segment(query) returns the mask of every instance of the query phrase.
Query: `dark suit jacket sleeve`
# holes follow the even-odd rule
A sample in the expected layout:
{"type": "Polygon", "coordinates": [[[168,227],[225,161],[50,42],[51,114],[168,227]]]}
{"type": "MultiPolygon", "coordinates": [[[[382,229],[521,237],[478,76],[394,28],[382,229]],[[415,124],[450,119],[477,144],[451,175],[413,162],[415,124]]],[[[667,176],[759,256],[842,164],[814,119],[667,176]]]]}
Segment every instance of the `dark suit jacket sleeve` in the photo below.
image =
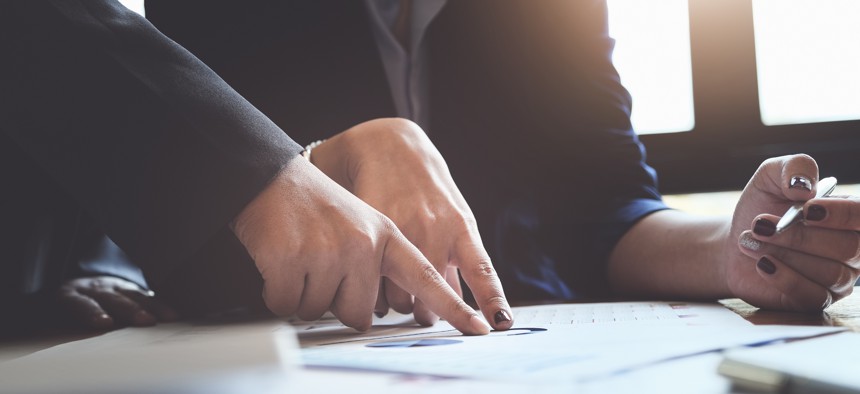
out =
{"type": "Polygon", "coordinates": [[[195,57],[157,31],[146,20],[113,1],[7,1],[0,4],[0,48],[4,53],[0,68],[0,128],[37,161],[94,216],[104,230],[136,262],[158,277],[186,258],[229,222],[302,149],[195,57]]]}

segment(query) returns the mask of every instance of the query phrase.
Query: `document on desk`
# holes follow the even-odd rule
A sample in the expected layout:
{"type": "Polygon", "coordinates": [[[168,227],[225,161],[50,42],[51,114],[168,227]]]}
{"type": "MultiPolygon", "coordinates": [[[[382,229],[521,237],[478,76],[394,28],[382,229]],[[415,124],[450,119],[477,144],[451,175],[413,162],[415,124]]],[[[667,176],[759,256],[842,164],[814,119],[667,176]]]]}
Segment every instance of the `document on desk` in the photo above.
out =
{"type": "Polygon", "coordinates": [[[278,320],[225,324],[165,323],[153,327],[127,328],[86,339],[62,344],[15,359],[0,363],[0,390],[4,393],[80,393],[105,392],[114,393],[126,390],[133,392],[149,392],[148,388],[156,388],[162,385],[170,386],[194,379],[207,378],[229,372],[260,369],[283,370],[299,364],[298,348],[292,327],[278,320]]]}
{"type": "Polygon", "coordinates": [[[430,327],[418,327],[410,317],[396,314],[375,320],[373,328],[365,333],[358,333],[331,320],[296,325],[304,363],[313,366],[387,371],[455,377],[506,379],[513,377],[518,379],[586,381],[650,365],[657,362],[740,346],[765,343],[781,339],[813,336],[841,330],[828,327],[755,326],[718,304],[705,304],[658,302],[610,303],[550,305],[514,308],[515,325],[511,330],[482,336],[463,336],[444,321],[430,327]]]}

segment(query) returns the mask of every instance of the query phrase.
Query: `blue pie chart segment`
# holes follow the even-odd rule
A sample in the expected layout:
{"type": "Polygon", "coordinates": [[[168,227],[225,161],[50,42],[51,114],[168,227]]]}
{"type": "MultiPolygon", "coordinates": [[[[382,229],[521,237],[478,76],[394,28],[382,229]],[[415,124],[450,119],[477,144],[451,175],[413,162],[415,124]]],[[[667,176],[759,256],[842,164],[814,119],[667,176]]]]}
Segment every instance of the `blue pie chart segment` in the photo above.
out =
{"type": "Polygon", "coordinates": [[[403,348],[416,347],[439,346],[462,343],[462,340],[446,339],[420,339],[416,340],[403,340],[379,342],[368,344],[367,347],[378,348],[403,348]]]}

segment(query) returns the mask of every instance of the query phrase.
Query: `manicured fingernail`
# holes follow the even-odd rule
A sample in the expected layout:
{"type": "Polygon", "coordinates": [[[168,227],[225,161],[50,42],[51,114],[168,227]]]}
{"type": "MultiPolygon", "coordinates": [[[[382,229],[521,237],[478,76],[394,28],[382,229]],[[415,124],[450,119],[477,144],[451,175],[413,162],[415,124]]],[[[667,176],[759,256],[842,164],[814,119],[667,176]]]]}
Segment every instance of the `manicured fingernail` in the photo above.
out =
{"type": "Polygon", "coordinates": [[[757,263],[757,267],[762,271],[768,274],[774,274],[776,270],[776,266],[766,257],[762,257],[757,263]]]}
{"type": "Polygon", "coordinates": [[[766,219],[761,218],[757,220],[754,225],[753,232],[758,235],[765,236],[771,236],[775,233],[776,229],[776,224],[766,219]]]}
{"type": "Polygon", "coordinates": [[[500,310],[494,314],[494,320],[496,324],[499,324],[512,321],[511,320],[511,318],[509,314],[504,310],[500,310]]]}
{"type": "Polygon", "coordinates": [[[752,237],[751,233],[745,232],[740,236],[739,242],[741,245],[743,247],[750,250],[755,251],[759,250],[762,246],[761,242],[752,237]]]}
{"type": "Polygon", "coordinates": [[[803,190],[806,191],[811,191],[811,183],[809,179],[805,177],[801,176],[792,177],[790,184],[790,188],[803,190]]]}
{"type": "Polygon", "coordinates": [[[826,217],[827,213],[825,208],[821,205],[813,204],[806,208],[805,215],[805,219],[812,221],[821,221],[826,217]]]}
{"type": "Polygon", "coordinates": [[[375,316],[379,318],[382,318],[387,315],[387,311],[374,311],[375,316]]]}
{"type": "Polygon", "coordinates": [[[489,325],[484,321],[484,319],[477,315],[473,315],[470,319],[470,325],[476,335],[481,335],[488,334],[491,329],[489,325]]]}

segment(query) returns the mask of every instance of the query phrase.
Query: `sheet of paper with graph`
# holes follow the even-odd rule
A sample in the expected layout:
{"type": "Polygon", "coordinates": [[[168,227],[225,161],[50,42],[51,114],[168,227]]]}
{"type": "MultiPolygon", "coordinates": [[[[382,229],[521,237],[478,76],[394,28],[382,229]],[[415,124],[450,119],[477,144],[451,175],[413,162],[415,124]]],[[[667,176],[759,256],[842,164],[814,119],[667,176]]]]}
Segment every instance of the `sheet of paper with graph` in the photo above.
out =
{"type": "Polygon", "coordinates": [[[584,381],[650,365],[656,362],[723,349],[790,338],[818,335],[840,329],[821,327],[755,326],[718,304],[700,304],[677,302],[626,302],[610,303],[547,305],[514,308],[515,322],[513,330],[493,333],[486,336],[463,336],[444,321],[430,327],[420,327],[408,316],[392,314],[374,321],[374,326],[366,333],[357,333],[330,318],[311,323],[294,323],[302,349],[303,363],[313,366],[362,369],[458,377],[503,379],[515,376],[520,379],[584,381]]]}

